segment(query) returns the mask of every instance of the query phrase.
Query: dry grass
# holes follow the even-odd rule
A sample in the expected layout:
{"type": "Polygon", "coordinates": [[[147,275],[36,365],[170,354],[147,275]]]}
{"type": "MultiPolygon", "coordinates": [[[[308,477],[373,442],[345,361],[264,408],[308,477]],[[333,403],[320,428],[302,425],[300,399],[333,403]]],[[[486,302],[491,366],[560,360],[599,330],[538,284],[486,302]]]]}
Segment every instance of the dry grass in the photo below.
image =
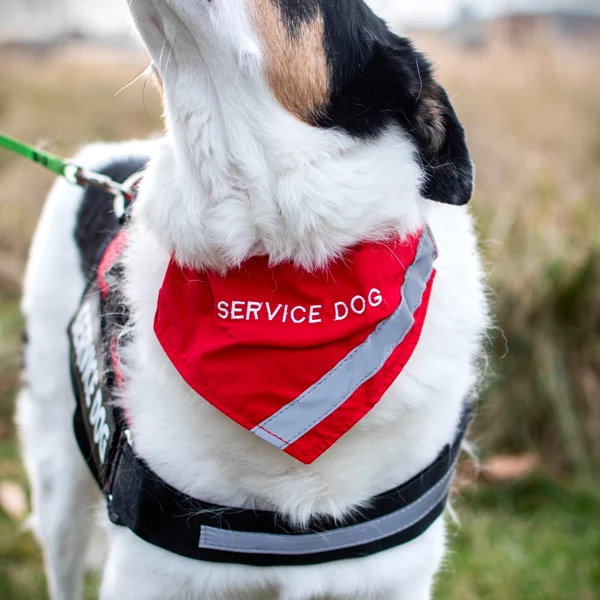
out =
{"type": "Polygon", "coordinates": [[[471,146],[477,166],[477,194],[473,205],[478,218],[499,328],[493,348],[492,381],[485,395],[478,425],[486,448],[517,451],[536,450],[543,453],[548,468],[555,472],[568,470],[587,475],[600,466],[600,205],[597,194],[600,187],[600,90],[600,45],[592,43],[557,47],[553,39],[540,33],[528,46],[516,48],[496,43],[478,53],[449,49],[434,39],[424,41],[470,132],[471,146]]]}
{"type": "MultiPolygon", "coordinates": [[[[478,184],[473,206],[477,215],[498,325],[491,347],[491,384],[485,394],[479,419],[481,445],[489,450],[540,451],[551,470],[588,473],[600,465],[600,303],[597,296],[600,283],[600,205],[597,191],[600,187],[600,48],[593,43],[559,47],[541,34],[519,49],[497,42],[479,52],[461,50],[434,36],[422,35],[417,41],[430,55],[467,128],[478,171],[478,184]]],[[[82,49],[74,49],[67,55],[55,55],[40,61],[20,55],[2,55],[0,62],[0,129],[67,155],[83,144],[97,139],[114,140],[146,135],[160,128],[158,97],[151,89],[143,96],[141,83],[114,98],[114,94],[145,66],[142,56],[82,56],[82,49]]],[[[0,152],[0,292],[17,294],[29,240],[51,178],[39,168],[0,152]]]]}

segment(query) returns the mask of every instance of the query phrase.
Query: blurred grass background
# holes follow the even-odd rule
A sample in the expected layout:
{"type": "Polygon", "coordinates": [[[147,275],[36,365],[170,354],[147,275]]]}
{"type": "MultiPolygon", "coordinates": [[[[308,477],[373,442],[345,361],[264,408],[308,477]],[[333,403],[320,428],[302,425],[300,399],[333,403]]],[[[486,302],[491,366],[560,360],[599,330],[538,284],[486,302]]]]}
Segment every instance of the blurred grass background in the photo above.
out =
{"type": "MultiPolygon", "coordinates": [[[[460,490],[453,504],[462,523],[452,531],[451,552],[436,595],[441,600],[591,600],[600,598],[600,261],[600,44],[593,40],[558,44],[550,37],[538,33],[517,47],[498,37],[477,50],[456,46],[436,34],[418,34],[416,43],[429,54],[467,129],[478,175],[473,208],[477,218],[497,327],[491,334],[486,382],[472,436],[484,463],[483,477],[460,490]]],[[[66,156],[86,142],[142,137],[160,130],[160,103],[154,91],[138,84],[115,96],[145,65],[142,56],[72,47],[41,58],[20,51],[0,52],[0,129],[66,156]]],[[[30,534],[23,532],[19,514],[4,491],[27,487],[17,453],[11,416],[18,375],[21,320],[18,310],[18,296],[28,245],[52,177],[33,165],[0,152],[0,487],[0,573],[0,599],[46,598],[40,554],[30,534]]],[[[93,598],[94,581],[88,587],[88,598],[93,598]]]]}

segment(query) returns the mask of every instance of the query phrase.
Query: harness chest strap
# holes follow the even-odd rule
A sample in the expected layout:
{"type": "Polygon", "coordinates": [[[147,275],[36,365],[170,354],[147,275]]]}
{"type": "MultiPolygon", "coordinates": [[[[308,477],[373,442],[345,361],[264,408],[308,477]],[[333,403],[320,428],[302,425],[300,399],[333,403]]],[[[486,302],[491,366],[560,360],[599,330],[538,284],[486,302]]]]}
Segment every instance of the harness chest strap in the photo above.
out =
{"type": "Polygon", "coordinates": [[[446,446],[434,462],[408,482],[374,498],[367,507],[346,518],[342,522],[331,519],[314,520],[303,528],[296,527],[274,512],[220,506],[192,498],[166,484],[139,458],[124,437],[117,457],[111,482],[108,505],[110,518],[115,524],[128,527],[135,535],[152,544],[184,557],[214,562],[267,566],[308,565],[367,556],[411,541],[428,529],[444,510],[462,441],[471,418],[471,408],[465,407],[454,442],[446,446]]]}

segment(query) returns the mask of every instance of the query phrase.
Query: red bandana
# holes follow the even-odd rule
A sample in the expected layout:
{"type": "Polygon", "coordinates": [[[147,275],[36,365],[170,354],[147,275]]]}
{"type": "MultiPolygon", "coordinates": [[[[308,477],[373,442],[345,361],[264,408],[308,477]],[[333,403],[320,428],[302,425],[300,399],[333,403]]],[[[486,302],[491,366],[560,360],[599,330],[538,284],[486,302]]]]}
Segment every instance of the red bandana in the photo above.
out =
{"type": "Polygon", "coordinates": [[[406,240],[383,244],[367,243],[354,248],[324,271],[310,274],[289,264],[269,266],[267,257],[253,257],[225,276],[183,268],[171,260],[159,297],[154,330],[165,352],[187,384],[229,418],[302,462],[310,464],[358,422],[375,406],[403,369],[417,345],[422,329],[435,273],[433,265],[437,252],[428,227],[406,240]]]}

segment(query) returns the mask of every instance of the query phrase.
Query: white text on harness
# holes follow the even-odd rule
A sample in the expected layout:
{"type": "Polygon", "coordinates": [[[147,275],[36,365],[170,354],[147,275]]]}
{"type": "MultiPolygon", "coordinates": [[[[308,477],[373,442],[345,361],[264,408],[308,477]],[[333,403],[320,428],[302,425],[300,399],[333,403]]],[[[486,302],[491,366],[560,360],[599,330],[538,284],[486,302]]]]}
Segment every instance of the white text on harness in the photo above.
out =
{"type": "Polygon", "coordinates": [[[100,385],[100,374],[94,332],[94,320],[90,300],[84,302],[74,321],[71,329],[75,355],[75,362],[80,375],[84,390],[84,399],[88,414],[89,423],[93,431],[93,440],[97,447],[100,460],[103,465],[105,461],[108,445],[111,434],[110,428],[106,421],[107,415],[102,400],[102,389],[100,385]]]}

